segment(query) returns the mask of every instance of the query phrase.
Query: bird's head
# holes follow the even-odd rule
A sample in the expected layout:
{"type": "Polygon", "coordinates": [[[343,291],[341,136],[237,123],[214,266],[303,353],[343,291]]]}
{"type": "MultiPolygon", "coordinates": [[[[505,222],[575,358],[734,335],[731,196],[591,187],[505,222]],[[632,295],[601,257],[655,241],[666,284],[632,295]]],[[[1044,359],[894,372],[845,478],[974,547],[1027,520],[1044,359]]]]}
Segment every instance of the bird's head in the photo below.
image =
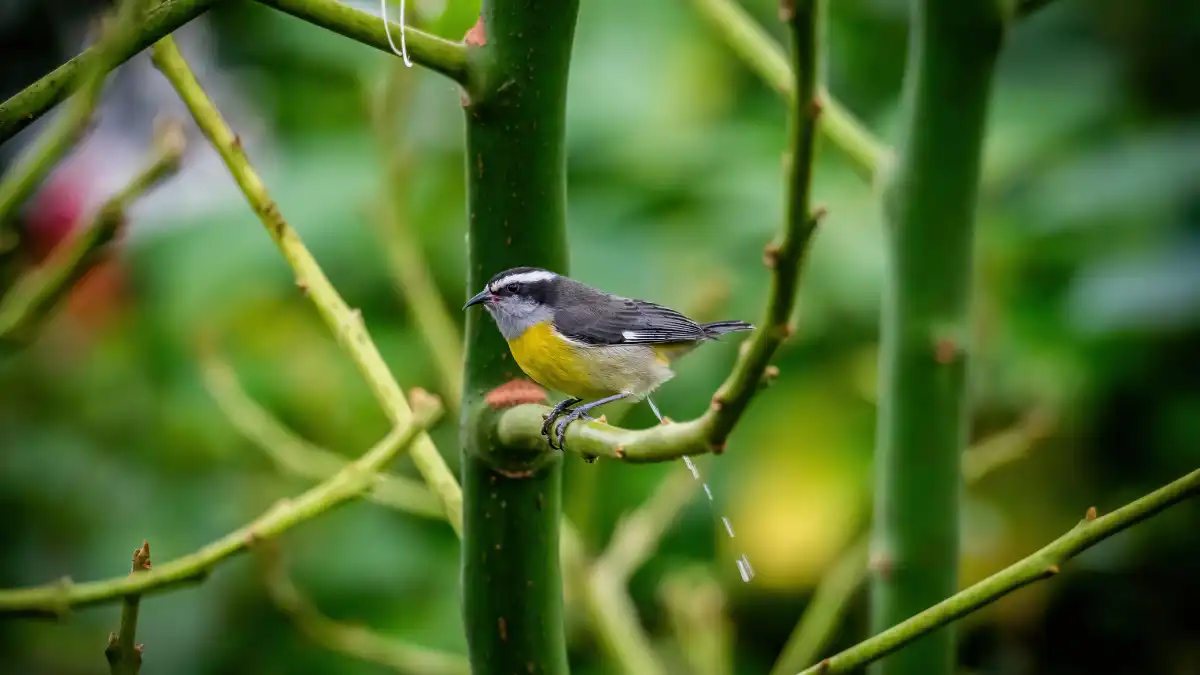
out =
{"type": "Polygon", "coordinates": [[[554,306],[560,286],[565,277],[544,269],[533,267],[517,267],[496,274],[487,283],[484,288],[464,305],[464,310],[474,305],[483,305],[496,322],[499,329],[506,339],[512,339],[520,335],[533,325],[553,320],[554,306]]]}

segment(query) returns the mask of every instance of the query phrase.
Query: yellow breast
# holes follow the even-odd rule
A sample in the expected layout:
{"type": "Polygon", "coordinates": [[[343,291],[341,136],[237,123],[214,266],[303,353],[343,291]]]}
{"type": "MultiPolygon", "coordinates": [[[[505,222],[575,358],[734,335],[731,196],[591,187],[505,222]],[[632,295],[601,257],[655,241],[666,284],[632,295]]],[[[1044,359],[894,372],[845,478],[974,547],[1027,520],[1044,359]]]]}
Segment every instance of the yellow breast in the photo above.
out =
{"type": "Polygon", "coordinates": [[[600,392],[593,380],[593,368],[585,354],[581,354],[579,348],[556,335],[550,323],[539,323],[528,329],[518,337],[508,342],[513,357],[524,373],[541,385],[558,392],[587,399],[607,395],[611,392],[600,392]]]}

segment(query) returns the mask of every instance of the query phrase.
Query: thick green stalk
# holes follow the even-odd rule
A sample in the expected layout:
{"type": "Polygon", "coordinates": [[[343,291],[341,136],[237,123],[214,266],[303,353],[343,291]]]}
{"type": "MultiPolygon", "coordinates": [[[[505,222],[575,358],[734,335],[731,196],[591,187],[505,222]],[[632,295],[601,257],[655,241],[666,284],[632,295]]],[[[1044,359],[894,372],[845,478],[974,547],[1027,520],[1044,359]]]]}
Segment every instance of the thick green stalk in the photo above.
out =
{"type": "MultiPolygon", "coordinates": [[[[884,205],[889,237],[889,276],[883,304],[881,377],[872,558],[873,562],[872,630],[881,632],[953,594],[958,588],[960,457],[967,435],[967,344],[970,333],[974,213],[990,88],[1004,28],[1001,4],[992,0],[914,0],[904,94],[905,117],[896,168],[885,184],[884,205]]],[[[945,629],[927,636],[874,667],[879,675],[913,673],[949,675],[955,667],[954,633],[945,629]]]]}
{"type": "MultiPolygon", "coordinates": [[[[564,125],[570,56],[578,5],[578,0],[483,0],[480,21],[467,35],[471,75],[464,99],[467,133],[467,168],[469,212],[469,256],[468,287],[473,294],[495,273],[514,266],[532,265],[567,273],[565,214],[566,180],[564,125]]],[[[478,309],[467,314],[463,418],[463,453],[464,533],[462,561],[465,624],[471,664],[475,675],[519,673],[568,673],[562,614],[562,583],[559,555],[561,455],[541,449],[531,451],[501,446],[492,432],[494,411],[485,401],[486,392],[522,376],[494,324],[478,309]]]]}

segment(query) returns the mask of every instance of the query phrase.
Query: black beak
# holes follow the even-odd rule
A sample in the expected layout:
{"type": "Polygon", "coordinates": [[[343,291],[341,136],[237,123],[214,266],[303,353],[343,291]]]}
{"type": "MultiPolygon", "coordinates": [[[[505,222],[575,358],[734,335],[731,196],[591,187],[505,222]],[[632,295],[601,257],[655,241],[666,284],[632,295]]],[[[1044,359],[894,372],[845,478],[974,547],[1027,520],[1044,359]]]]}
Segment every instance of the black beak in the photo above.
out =
{"type": "Polygon", "coordinates": [[[483,303],[489,299],[490,295],[489,291],[485,288],[484,290],[474,296],[463,306],[463,310],[465,310],[471,306],[483,303]]]}

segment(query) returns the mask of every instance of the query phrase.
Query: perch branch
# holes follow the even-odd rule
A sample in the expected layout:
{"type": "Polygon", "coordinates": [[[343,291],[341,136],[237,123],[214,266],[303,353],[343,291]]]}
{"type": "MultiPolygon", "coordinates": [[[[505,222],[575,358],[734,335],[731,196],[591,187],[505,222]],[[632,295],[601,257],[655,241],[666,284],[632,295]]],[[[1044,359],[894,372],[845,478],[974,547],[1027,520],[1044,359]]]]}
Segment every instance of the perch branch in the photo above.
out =
{"type": "Polygon", "coordinates": [[[1094,509],[1069,532],[1032,555],[910,618],[852,647],[805,670],[801,675],[825,675],[850,672],[895,652],[918,638],[985,606],[1007,594],[1037,581],[1056,575],[1068,561],[1101,541],[1150,518],[1166,509],[1200,493],[1200,468],[1175,481],[1105,516],[1095,517],[1094,509]]]}
{"type": "MultiPolygon", "coordinates": [[[[336,0],[255,0],[260,3],[382,51],[394,54],[387,37],[381,17],[350,7],[336,0]]],[[[406,25],[404,34],[407,52],[411,61],[446,76],[464,86],[468,80],[467,46],[459,42],[452,42],[406,25]]],[[[391,34],[398,40],[401,33],[401,26],[395,22],[389,22],[391,34]]]]}
{"type": "MultiPolygon", "coordinates": [[[[123,602],[119,629],[119,633],[110,633],[109,640],[105,653],[112,675],[138,675],[142,660],[142,646],[136,643],[136,632],[140,600],[140,594],[126,595],[123,602]]],[[[151,569],[150,551],[148,542],[144,540],[142,546],[135,550],[132,557],[131,575],[151,569]]]]}
{"type": "Polygon", "coordinates": [[[134,201],[178,170],[185,144],[184,133],[176,124],[168,124],[162,128],[155,141],[155,155],[151,163],[124,188],[100,207],[90,223],[72,237],[55,248],[48,260],[19,279],[0,301],[0,342],[28,340],[40,322],[96,263],[106,245],[114,238],[125,221],[125,214],[134,201]]]}
{"type": "MultiPolygon", "coordinates": [[[[9,226],[17,210],[36,189],[59,161],[84,133],[94,110],[99,101],[108,72],[122,61],[122,47],[136,37],[139,21],[143,16],[148,0],[123,0],[114,16],[104,16],[100,36],[95,47],[96,57],[80,75],[83,83],[65,113],[15,160],[0,182],[0,233],[9,226]]],[[[6,118],[5,111],[0,110],[0,119],[6,118]]]]}
{"type": "MultiPolygon", "coordinates": [[[[783,51],[774,41],[735,0],[692,0],[698,11],[740,57],[773,89],[785,98],[790,105],[795,105],[797,97],[797,78],[783,51]]],[[[859,174],[868,182],[874,181],[884,161],[890,157],[891,150],[879,140],[843,105],[819,83],[816,87],[816,100],[821,108],[820,132],[836,147],[844,153],[859,174]]],[[[802,93],[799,97],[805,106],[811,97],[802,93]]]]}
{"type": "Polygon", "coordinates": [[[365,661],[378,664],[406,675],[470,675],[469,665],[465,657],[431,650],[357,626],[333,620],[323,615],[311,600],[303,595],[287,574],[281,554],[276,550],[263,549],[261,556],[265,585],[269,596],[278,609],[289,618],[308,639],[328,649],[365,661]]]}
{"type": "MultiPolygon", "coordinates": [[[[349,353],[383,408],[384,412],[394,425],[404,426],[413,418],[408,402],[369,335],[359,311],[350,309],[325,275],[297,233],[289,226],[246,157],[240,143],[194,77],[170,36],[155,44],[152,53],[154,62],[176,89],[203,132],[221,156],[252,207],[294,272],[298,287],[307,295],[344,349],[349,353]]],[[[428,435],[422,433],[412,447],[411,452],[415,464],[427,484],[439,498],[452,526],[457,528],[461,522],[462,494],[456,479],[428,435]]]]}
{"type": "MultiPolygon", "coordinates": [[[[233,369],[209,351],[202,354],[202,373],[205,384],[216,403],[237,430],[262,450],[283,471],[305,479],[321,481],[338,472],[347,464],[347,460],[335,453],[316,446],[297,436],[251,398],[241,386],[233,369]]],[[[365,496],[370,500],[406,513],[435,520],[444,520],[446,515],[437,498],[423,484],[397,474],[379,473],[373,476],[373,484],[365,496]]]]}
{"type": "Polygon", "coordinates": [[[371,486],[373,476],[423,433],[425,428],[434,422],[441,412],[440,403],[430,395],[417,398],[411,422],[395,429],[366,453],[327,480],[293,499],[281,500],[254,521],[192,553],[141,573],[106,580],[75,584],[68,580],[35,587],[0,591],[0,613],[40,617],[58,617],[75,608],[101,604],[131,595],[157,593],[179,585],[201,582],[215,565],[236,554],[240,554],[261,541],[272,538],[361,494],[371,486]]]}

